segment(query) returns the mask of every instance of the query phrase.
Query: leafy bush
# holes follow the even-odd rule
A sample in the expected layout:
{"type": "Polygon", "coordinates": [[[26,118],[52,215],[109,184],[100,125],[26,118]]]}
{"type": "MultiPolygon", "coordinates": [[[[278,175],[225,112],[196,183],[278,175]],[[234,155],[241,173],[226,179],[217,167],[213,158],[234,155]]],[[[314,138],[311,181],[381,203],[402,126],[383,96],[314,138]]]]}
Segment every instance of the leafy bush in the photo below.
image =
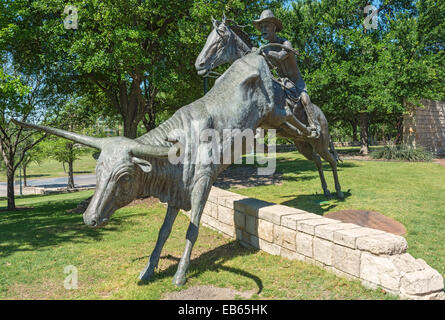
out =
{"type": "Polygon", "coordinates": [[[379,149],[371,153],[371,157],[378,159],[396,160],[413,161],[431,161],[434,156],[430,151],[426,150],[422,147],[414,148],[406,144],[401,144],[397,145],[390,143],[385,145],[383,149],[379,149]]]}

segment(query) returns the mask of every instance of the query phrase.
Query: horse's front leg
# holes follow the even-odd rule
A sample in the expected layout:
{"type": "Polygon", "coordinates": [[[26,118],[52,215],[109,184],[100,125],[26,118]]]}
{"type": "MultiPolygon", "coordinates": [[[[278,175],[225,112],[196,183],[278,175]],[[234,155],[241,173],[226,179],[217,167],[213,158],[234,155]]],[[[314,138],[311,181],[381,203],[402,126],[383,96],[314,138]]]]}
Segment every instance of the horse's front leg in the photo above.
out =
{"type": "Polygon", "coordinates": [[[191,213],[191,220],[187,232],[185,249],[179,263],[177,271],[173,279],[173,284],[180,286],[186,282],[186,277],[185,277],[190,261],[191,252],[198,236],[200,219],[211,188],[211,180],[209,176],[204,176],[195,184],[191,196],[191,204],[192,208],[191,213]]]}

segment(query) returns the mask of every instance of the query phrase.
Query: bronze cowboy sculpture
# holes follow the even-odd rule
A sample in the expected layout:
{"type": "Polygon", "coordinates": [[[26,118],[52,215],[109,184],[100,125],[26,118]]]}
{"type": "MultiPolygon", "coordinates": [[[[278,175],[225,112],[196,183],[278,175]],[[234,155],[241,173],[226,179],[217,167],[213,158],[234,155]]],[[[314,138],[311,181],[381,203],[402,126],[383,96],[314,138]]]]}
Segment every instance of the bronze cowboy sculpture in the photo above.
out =
{"type": "Polygon", "coordinates": [[[310,137],[319,137],[320,133],[320,125],[317,121],[314,114],[314,109],[310,100],[305,83],[299,70],[292,45],[290,41],[286,39],[277,36],[276,33],[283,29],[282,22],[276,18],[271,10],[264,10],[261,14],[259,19],[253,21],[254,27],[261,32],[262,37],[268,41],[268,45],[262,50],[271,65],[277,72],[280,78],[278,79],[287,90],[288,96],[287,102],[292,110],[295,109],[295,105],[299,102],[302,104],[307,116],[309,124],[310,137]],[[287,48],[292,50],[286,50],[287,48]]]}
{"type": "Polygon", "coordinates": [[[340,159],[331,140],[327,120],[323,112],[318,106],[311,102],[307,93],[305,84],[297,67],[295,59],[296,50],[292,48],[290,42],[284,39],[280,40],[275,35],[276,30],[281,30],[282,26],[278,19],[269,19],[274,15],[270,13],[262,13],[262,19],[256,21],[268,22],[275,21],[267,30],[267,24],[263,24],[263,36],[271,41],[280,41],[276,43],[270,43],[257,48],[253,47],[250,37],[237,23],[224,17],[221,22],[212,18],[213,29],[207,38],[205,45],[196,59],[195,66],[198,74],[205,77],[216,73],[213,69],[226,63],[232,63],[252,52],[256,51],[264,56],[269,63],[269,70],[274,63],[281,72],[282,79],[272,79],[284,91],[284,107],[292,116],[275,128],[278,135],[292,140],[300,153],[309,160],[314,162],[318,170],[323,191],[326,197],[331,197],[324,175],[321,158],[328,162],[332,169],[337,197],[344,198],[339,181],[337,170],[337,163],[340,159]],[[290,65],[280,63],[280,58],[290,65]],[[269,50],[265,53],[267,48],[275,48],[275,50],[269,50]],[[292,52],[292,55],[287,55],[287,52],[292,52]],[[272,32],[275,37],[270,37],[272,32]],[[270,61],[275,58],[275,62],[270,61]]]}

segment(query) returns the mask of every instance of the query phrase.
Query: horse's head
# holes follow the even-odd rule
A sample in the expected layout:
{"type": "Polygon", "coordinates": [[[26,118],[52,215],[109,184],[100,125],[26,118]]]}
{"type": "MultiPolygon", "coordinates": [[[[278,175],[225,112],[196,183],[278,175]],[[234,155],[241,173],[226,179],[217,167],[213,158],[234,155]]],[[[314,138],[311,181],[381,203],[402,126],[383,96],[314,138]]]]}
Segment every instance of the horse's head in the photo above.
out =
{"type": "Polygon", "coordinates": [[[251,47],[250,43],[245,44],[250,40],[244,36],[245,40],[244,40],[237,34],[245,33],[235,25],[233,30],[228,24],[226,19],[224,16],[221,22],[217,21],[212,17],[213,30],[212,31],[207,38],[205,45],[198,56],[195,63],[195,67],[199,75],[205,75],[218,66],[226,63],[235,61],[250,50],[249,46],[251,47]]]}

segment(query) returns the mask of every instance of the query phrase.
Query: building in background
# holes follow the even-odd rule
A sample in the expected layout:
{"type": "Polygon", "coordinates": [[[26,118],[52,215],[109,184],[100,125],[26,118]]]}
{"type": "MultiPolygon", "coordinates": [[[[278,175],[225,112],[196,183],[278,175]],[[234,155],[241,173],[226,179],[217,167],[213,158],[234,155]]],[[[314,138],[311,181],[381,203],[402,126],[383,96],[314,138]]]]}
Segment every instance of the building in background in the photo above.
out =
{"type": "Polygon", "coordinates": [[[410,113],[404,116],[404,124],[403,133],[405,142],[414,147],[418,147],[420,146],[438,155],[445,155],[445,101],[423,100],[422,98],[421,103],[424,107],[413,107],[410,113]]]}

